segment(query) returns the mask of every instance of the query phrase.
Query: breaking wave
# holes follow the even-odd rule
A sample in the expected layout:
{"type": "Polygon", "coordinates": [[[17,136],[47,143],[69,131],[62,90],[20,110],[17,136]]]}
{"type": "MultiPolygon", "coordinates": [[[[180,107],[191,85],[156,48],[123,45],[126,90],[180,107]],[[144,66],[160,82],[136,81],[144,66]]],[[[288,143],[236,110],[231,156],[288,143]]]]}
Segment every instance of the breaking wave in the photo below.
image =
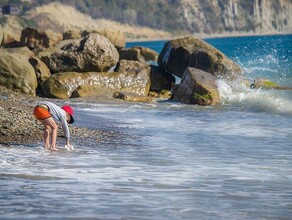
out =
{"type": "Polygon", "coordinates": [[[292,94],[292,90],[272,90],[252,89],[247,86],[244,82],[240,80],[231,83],[223,80],[219,80],[217,81],[221,102],[224,106],[225,104],[240,105],[244,108],[256,111],[260,111],[272,113],[279,113],[292,115],[292,99],[291,101],[292,94]]]}

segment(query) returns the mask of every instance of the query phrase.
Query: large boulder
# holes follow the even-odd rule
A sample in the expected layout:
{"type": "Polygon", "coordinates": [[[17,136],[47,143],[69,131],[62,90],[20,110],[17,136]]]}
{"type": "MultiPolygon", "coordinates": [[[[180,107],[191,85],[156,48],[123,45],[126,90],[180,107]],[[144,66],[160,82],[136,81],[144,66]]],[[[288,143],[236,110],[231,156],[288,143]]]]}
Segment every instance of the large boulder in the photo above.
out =
{"type": "Polygon", "coordinates": [[[108,71],[111,67],[115,66],[119,59],[119,55],[116,48],[113,45],[108,39],[98,34],[90,34],[82,39],[74,40],[64,46],[56,52],[48,56],[45,56],[41,58],[46,64],[50,69],[52,73],[63,72],[69,72],[73,71],[80,72],[87,72],[91,71],[100,72],[104,72],[108,71]]]}
{"type": "Polygon", "coordinates": [[[171,90],[172,87],[175,83],[175,77],[171,74],[167,72],[163,69],[159,67],[152,65],[151,66],[151,71],[150,75],[151,83],[150,91],[160,92],[163,90],[171,90]]]}
{"type": "Polygon", "coordinates": [[[6,87],[11,89],[15,89],[30,95],[35,96],[35,92],[37,87],[37,80],[34,68],[33,68],[29,62],[29,58],[28,56],[16,53],[9,53],[2,49],[0,51],[0,84],[6,87]]]}
{"type": "Polygon", "coordinates": [[[62,40],[62,35],[49,30],[43,31],[38,30],[30,27],[27,27],[22,30],[21,35],[20,42],[21,44],[26,46],[31,49],[38,48],[47,48],[55,45],[62,40]]]}
{"type": "MultiPolygon", "coordinates": [[[[89,72],[79,73],[75,72],[57,73],[52,75],[44,84],[42,88],[43,94],[48,97],[54,98],[67,99],[71,96],[74,90],[83,85],[91,85],[108,88],[115,90],[124,90],[132,92],[139,95],[147,95],[149,91],[150,83],[149,75],[144,70],[139,72],[89,72]]],[[[89,96],[92,95],[92,91],[89,90],[89,96]]],[[[78,97],[78,95],[73,95],[73,97],[78,97]]],[[[88,96],[85,94],[83,93],[83,96],[88,96]]]]}
{"type": "Polygon", "coordinates": [[[205,105],[203,106],[210,105],[214,105],[219,103],[219,93],[216,82],[216,77],[208,73],[198,69],[192,68],[187,68],[182,78],[180,85],[174,87],[172,99],[186,104],[192,104],[205,105]]]}
{"type": "Polygon", "coordinates": [[[146,63],[142,63],[137,61],[124,60],[120,60],[113,71],[118,72],[129,74],[130,74],[128,79],[125,79],[127,84],[130,86],[128,88],[135,93],[139,95],[143,95],[147,96],[149,92],[151,83],[150,78],[150,65],[146,63]]]}
{"type": "Polygon", "coordinates": [[[233,78],[242,73],[239,65],[234,62],[228,58],[221,52],[210,45],[204,41],[194,37],[187,37],[171,40],[165,43],[164,47],[158,58],[158,64],[163,68],[169,72],[181,78],[187,67],[193,67],[210,73],[218,77],[233,78]]]}
{"type": "Polygon", "coordinates": [[[97,33],[105,37],[118,49],[124,48],[126,43],[125,37],[123,33],[124,32],[118,31],[120,30],[104,29],[98,29],[96,30],[86,30],[82,31],[78,30],[68,30],[63,33],[63,40],[70,39],[76,39],[85,37],[90,34],[93,33],[97,33]]]}
{"type": "Polygon", "coordinates": [[[50,78],[51,74],[49,69],[41,60],[36,57],[30,57],[29,60],[30,63],[33,67],[35,71],[37,79],[38,85],[37,89],[37,93],[41,93],[41,87],[42,87],[44,82],[49,78],[50,78]]]}

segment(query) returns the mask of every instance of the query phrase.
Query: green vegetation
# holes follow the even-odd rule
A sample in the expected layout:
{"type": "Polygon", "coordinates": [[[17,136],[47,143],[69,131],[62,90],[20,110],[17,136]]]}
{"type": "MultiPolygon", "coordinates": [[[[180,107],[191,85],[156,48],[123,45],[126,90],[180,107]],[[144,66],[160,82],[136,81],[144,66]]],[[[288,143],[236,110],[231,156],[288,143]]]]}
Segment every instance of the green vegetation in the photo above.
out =
{"type": "Polygon", "coordinates": [[[24,27],[25,27],[29,26],[27,27],[37,28],[37,26],[36,22],[33,21],[28,19],[23,18],[19,16],[18,17],[19,21],[18,19],[20,25],[24,27]]]}
{"type": "Polygon", "coordinates": [[[7,22],[7,17],[0,17],[0,24],[3,25],[7,22]]]}
{"type": "MultiPolygon", "coordinates": [[[[27,26],[35,28],[37,28],[37,24],[33,21],[28,19],[26,19],[20,16],[16,16],[17,19],[19,23],[22,27],[27,27],[27,26]]],[[[0,17],[0,23],[3,27],[7,22],[8,18],[6,17],[0,17]]]]}
{"type": "Polygon", "coordinates": [[[203,105],[207,105],[211,103],[212,103],[213,99],[212,95],[208,93],[204,94],[194,93],[192,94],[193,98],[193,101],[197,104],[203,105]]]}
{"type": "Polygon", "coordinates": [[[278,84],[267,80],[265,81],[264,82],[263,80],[262,87],[267,88],[277,88],[280,86],[278,84]]]}
{"type": "Polygon", "coordinates": [[[0,6],[3,6],[9,4],[21,4],[21,0],[0,0],[0,6]]]}

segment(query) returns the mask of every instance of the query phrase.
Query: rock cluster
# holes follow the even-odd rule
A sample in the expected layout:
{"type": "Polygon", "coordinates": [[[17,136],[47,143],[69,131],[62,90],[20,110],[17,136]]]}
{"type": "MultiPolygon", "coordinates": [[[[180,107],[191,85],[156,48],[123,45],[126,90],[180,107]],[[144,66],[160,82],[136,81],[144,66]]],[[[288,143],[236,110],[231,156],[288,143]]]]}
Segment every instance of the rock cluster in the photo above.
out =
{"type": "MultiPolygon", "coordinates": [[[[42,139],[42,126],[32,117],[32,109],[36,101],[42,97],[64,99],[83,97],[90,97],[106,99],[113,98],[136,102],[152,102],[154,98],[170,98],[181,103],[204,105],[215,105],[219,103],[219,94],[216,82],[218,78],[224,78],[231,81],[242,74],[240,67],[222,53],[205,42],[194,37],[188,37],[171,40],[166,42],[160,55],[148,48],[141,47],[125,48],[125,41],[120,32],[110,31],[86,31],[80,32],[68,31],[61,37],[47,31],[43,32],[30,28],[24,28],[20,42],[4,43],[0,49],[0,143],[33,143],[42,139]],[[176,77],[180,77],[181,81],[179,85],[174,84],[176,77]],[[158,65],[149,64],[149,61],[156,61],[158,65]],[[8,88],[14,91],[10,97],[8,88]],[[33,138],[28,134],[34,133],[33,138]],[[24,94],[15,93],[16,90],[24,94]]],[[[103,137],[115,137],[114,133],[106,134],[99,131],[91,131],[86,129],[71,127],[73,134],[88,141],[88,137],[95,137],[99,139],[103,137]]],[[[2,33],[0,27],[0,38],[2,33]]]]}
{"type": "Polygon", "coordinates": [[[228,58],[221,52],[207,43],[195,37],[187,37],[167,41],[164,47],[158,58],[158,63],[161,68],[174,75],[181,78],[181,82],[180,85],[176,85],[173,89],[172,99],[188,104],[211,105],[219,104],[219,94],[216,82],[218,78],[223,78],[227,80],[231,80],[236,78],[242,74],[240,66],[228,58]]]}
{"type": "MultiPolygon", "coordinates": [[[[12,89],[15,89],[33,96],[40,95],[52,98],[66,99],[70,98],[92,96],[99,96],[105,93],[117,98],[129,96],[114,95],[114,94],[125,93],[140,96],[158,97],[165,93],[168,98],[170,93],[160,91],[173,90],[172,98],[185,103],[208,105],[217,104],[219,95],[215,95],[213,87],[217,78],[224,77],[231,80],[241,74],[240,67],[221,52],[205,42],[194,37],[181,38],[168,41],[160,54],[148,48],[140,47],[125,48],[125,39],[119,31],[107,30],[79,31],[67,31],[61,36],[48,31],[41,31],[27,27],[22,32],[20,41],[3,45],[3,47],[18,47],[13,49],[0,49],[0,84],[12,89]],[[199,100],[186,100],[189,94],[180,94],[190,90],[184,87],[192,85],[192,93],[201,94],[196,89],[203,88],[207,91],[205,97],[212,97],[209,101],[203,102],[199,100]],[[175,81],[175,76],[183,78],[181,84],[174,89],[175,81]],[[187,77],[190,72],[186,69],[190,67],[202,70],[200,71],[193,70],[191,74],[199,76],[187,77]],[[147,61],[157,61],[158,65],[150,65],[147,61]],[[203,75],[210,80],[197,80],[203,75]],[[215,77],[209,77],[210,73],[215,77]],[[184,99],[177,98],[184,96],[184,99]],[[212,91],[207,90],[212,87],[212,91]]],[[[141,98],[126,99],[123,100],[141,100],[141,98]]],[[[192,99],[200,96],[192,94],[192,99]]],[[[153,100],[146,98],[145,100],[153,100]]]]}
{"type": "Polygon", "coordinates": [[[125,38],[120,31],[106,30],[81,31],[68,31],[61,36],[48,31],[41,31],[27,27],[22,32],[20,41],[7,44],[2,44],[0,51],[0,84],[8,88],[23,92],[32,96],[39,95],[51,98],[67,99],[76,97],[97,96],[103,95],[103,93],[111,93],[111,98],[117,92],[129,92],[141,96],[147,96],[151,87],[151,79],[165,81],[157,84],[155,89],[161,91],[166,89],[170,89],[170,85],[174,83],[174,78],[166,77],[152,77],[150,64],[146,61],[156,61],[159,54],[148,48],[140,47],[136,47],[125,49],[125,38]]]}

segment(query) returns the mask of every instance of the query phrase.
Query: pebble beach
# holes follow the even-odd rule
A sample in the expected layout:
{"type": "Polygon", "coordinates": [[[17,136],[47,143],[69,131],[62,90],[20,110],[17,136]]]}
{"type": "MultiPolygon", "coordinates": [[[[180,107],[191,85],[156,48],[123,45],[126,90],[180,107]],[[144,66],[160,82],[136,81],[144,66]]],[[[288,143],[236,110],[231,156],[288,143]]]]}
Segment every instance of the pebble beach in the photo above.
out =
{"type": "MultiPolygon", "coordinates": [[[[0,145],[4,145],[8,146],[15,145],[33,145],[42,144],[43,138],[43,126],[32,114],[34,106],[43,98],[39,97],[33,97],[14,91],[8,89],[4,87],[0,87],[0,145]]],[[[86,128],[78,127],[70,125],[70,131],[73,137],[71,138],[78,137],[79,142],[96,142],[100,141],[104,138],[108,138],[114,135],[111,131],[104,131],[94,130],[86,128]]],[[[58,135],[58,139],[63,138],[64,136],[61,128],[59,128],[58,135]]]]}

